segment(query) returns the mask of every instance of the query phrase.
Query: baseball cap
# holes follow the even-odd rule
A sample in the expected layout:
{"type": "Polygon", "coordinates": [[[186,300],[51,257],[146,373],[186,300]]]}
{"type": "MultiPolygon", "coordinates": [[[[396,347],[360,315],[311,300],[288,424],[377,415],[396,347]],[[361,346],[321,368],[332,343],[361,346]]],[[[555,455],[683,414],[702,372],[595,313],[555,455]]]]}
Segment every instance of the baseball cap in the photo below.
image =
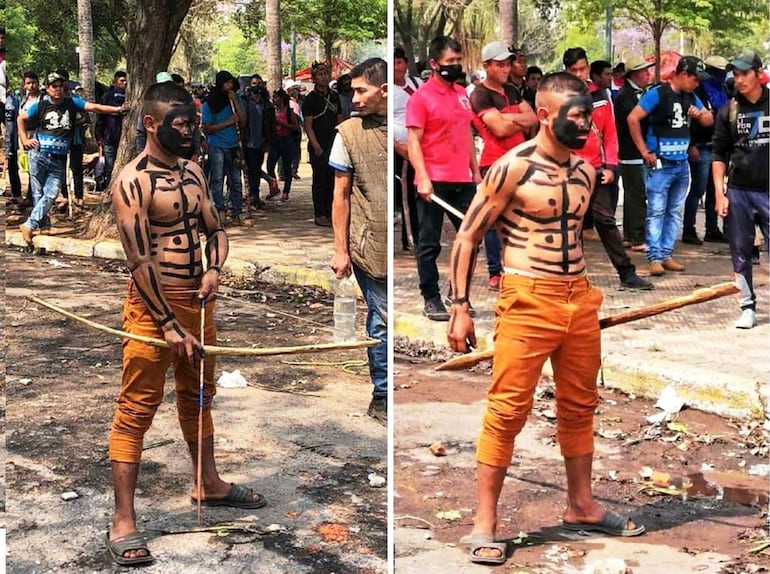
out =
{"type": "Polygon", "coordinates": [[[705,66],[721,70],[725,70],[729,64],[728,60],[723,57],[719,56],[709,56],[704,62],[705,66]]]}
{"type": "Polygon", "coordinates": [[[745,51],[729,62],[727,69],[730,70],[734,68],[742,71],[746,71],[751,69],[758,70],[762,69],[762,62],[759,56],[754,51],[745,51]]]}
{"type": "Polygon", "coordinates": [[[302,87],[300,83],[296,81],[291,81],[287,82],[284,89],[288,91],[289,90],[302,87]]]}
{"type": "Polygon", "coordinates": [[[511,59],[515,56],[514,50],[501,41],[494,41],[487,44],[482,48],[481,55],[481,60],[485,62],[493,60],[498,61],[503,61],[511,59]]]}
{"type": "Polygon", "coordinates": [[[703,62],[701,59],[694,56],[684,56],[679,61],[674,72],[678,74],[683,72],[692,76],[699,76],[705,72],[705,67],[703,62]]]}
{"type": "Polygon", "coordinates": [[[654,61],[650,62],[639,56],[631,56],[626,63],[626,76],[634,72],[644,70],[649,68],[655,65],[654,61]]]}
{"type": "Polygon", "coordinates": [[[157,83],[161,83],[169,81],[173,81],[172,77],[170,73],[165,71],[160,72],[156,73],[155,78],[155,82],[157,83]]]}
{"type": "Polygon", "coordinates": [[[51,72],[46,78],[46,85],[50,85],[59,80],[67,82],[66,81],[68,80],[63,75],[57,72],[51,72]]]}

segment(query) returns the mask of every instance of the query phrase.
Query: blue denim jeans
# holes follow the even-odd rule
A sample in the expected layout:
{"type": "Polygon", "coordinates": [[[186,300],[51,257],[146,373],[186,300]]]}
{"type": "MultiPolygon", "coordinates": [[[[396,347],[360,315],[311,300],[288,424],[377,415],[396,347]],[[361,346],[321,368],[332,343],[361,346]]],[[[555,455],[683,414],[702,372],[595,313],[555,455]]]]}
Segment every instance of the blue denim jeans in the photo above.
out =
{"type": "MultiPolygon", "coordinates": [[[[698,146],[699,156],[699,161],[690,161],[691,181],[690,189],[685,202],[683,224],[685,230],[694,230],[696,225],[696,214],[701,197],[708,192],[711,197],[707,196],[707,200],[713,198],[713,180],[711,176],[712,151],[704,146],[698,146]]],[[[707,201],[705,212],[706,223],[705,228],[708,233],[718,230],[717,217],[713,201],[707,201]]]]}
{"type": "Polygon", "coordinates": [[[222,148],[209,145],[209,160],[210,178],[209,182],[212,199],[218,211],[226,211],[226,200],[224,194],[224,180],[226,175],[228,181],[231,215],[236,216],[241,214],[243,203],[241,176],[241,172],[235,163],[237,148],[222,148]]]}
{"type": "Polygon", "coordinates": [[[103,152],[105,163],[105,170],[104,175],[106,184],[109,186],[111,178],[117,155],[118,146],[112,146],[104,144],[103,147],[103,152]]]}
{"type": "Polygon", "coordinates": [[[369,337],[383,342],[379,345],[367,348],[370,376],[373,386],[373,391],[372,395],[374,399],[386,398],[388,394],[387,380],[388,376],[388,349],[387,336],[388,332],[387,321],[388,293],[387,280],[379,280],[369,276],[353,263],[352,268],[358,284],[362,292],[367,305],[366,332],[369,337]]]}
{"type": "Polygon", "coordinates": [[[646,183],[647,197],[647,215],[645,228],[647,245],[647,261],[652,262],[661,262],[672,257],[674,246],[681,230],[684,204],[690,184],[690,171],[688,161],[668,162],[664,161],[660,169],[648,170],[646,183]]]}
{"type": "Polygon", "coordinates": [[[753,275],[752,252],[754,244],[756,225],[759,225],[761,231],[766,238],[770,232],[770,198],[766,190],[744,188],[727,185],[727,196],[729,203],[727,216],[725,220],[725,229],[729,240],[733,269],[736,275],[736,281],[740,290],[739,299],[741,309],[756,309],[756,297],[753,287],[753,275]]]}
{"type": "Polygon", "coordinates": [[[32,190],[33,208],[25,224],[31,231],[41,228],[50,227],[49,212],[62,187],[65,176],[66,162],[66,157],[53,154],[30,150],[29,158],[30,184],[32,190]]]}

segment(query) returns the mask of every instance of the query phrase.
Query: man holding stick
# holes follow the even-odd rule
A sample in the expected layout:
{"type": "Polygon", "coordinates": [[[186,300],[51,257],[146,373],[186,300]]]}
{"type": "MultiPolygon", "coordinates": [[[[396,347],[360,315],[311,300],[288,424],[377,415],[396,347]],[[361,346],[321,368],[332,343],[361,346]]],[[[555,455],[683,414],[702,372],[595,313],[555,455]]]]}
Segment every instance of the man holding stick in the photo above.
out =
{"type": "Polygon", "coordinates": [[[495,541],[498,501],[516,437],[525,424],[544,362],[550,357],[556,382],[557,432],[566,467],[568,502],[563,518],[563,527],[570,530],[594,530],[627,537],[644,533],[644,527],[606,510],[594,500],[591,488],[593,449],[593,416],[598,397],[596,379],[600,363],[600,331],[597,313],[603,294],[588,283],[580,236],[583,217],[589,207],[597,173],[592,166],[572,152],[584,146],[591,128],[592,100],[584,83],[571,74],[562,73],[546,76],[537,90],[536,113],[540,126],[537,137],[510,150],[492,167],[476,193],[454,243],[449,265],[453,296],[448,336],[452,348],[463,353],[476,344],[473,323],[468,312],[468,295],[478,243],[494,223],[502,237],[504,273],[496,313],[494,370],[482,432],[477,447],[477,512],[472,533],[464,540],[470,544],[472,562],[505,563],[506,544],[495,541]]]}
{"type": "Polygon", "coordinates": [[[216,339],[213,299],[217,291],[220,272],[228,253],[228,242],[217,210],[210,198],[203,170],[194,162],[183,160],[192,145],[197,116],[190,94],[170,81],[151,85],[144,95],[142,123],[147,133],[146,149],[123,169],[111,188],[117,224],[131,277],[124,307],[124,331],[167,341],[168,350],[132,340],[124,342],[122,383],[109,442],[116,507],[107,536],[107,546],[116,564],[132,566],[153,561],[146,542],[136,527],[134,501],[144,436],[162,399],[166,371],[170,363],[174,365],[179,423],[193,459],[195,481],[190,498],[196,500],[200,491],[203,505],[254,508],[264,507],[265,499],[248,488],[223,482],[216,469],[213,450],[213,426],[210,409],[215,390],[213,357],[205,360],[203,381],[201,463],[198,468],[199,365],[195,355],[203,359],[199,318],[202,302],[206,301],[205,342],[212,345],[216,339]],[[204,263],[200,235],[206,238],[204,263]]]}

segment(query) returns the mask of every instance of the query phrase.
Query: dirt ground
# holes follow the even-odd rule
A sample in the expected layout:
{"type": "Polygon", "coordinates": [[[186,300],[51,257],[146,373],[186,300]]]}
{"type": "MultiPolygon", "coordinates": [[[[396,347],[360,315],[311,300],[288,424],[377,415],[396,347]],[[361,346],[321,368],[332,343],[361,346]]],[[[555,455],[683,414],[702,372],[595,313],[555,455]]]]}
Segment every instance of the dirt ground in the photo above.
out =
{"type": "MultiPolygon", "coordinates": [[[[564,533],[559,526],[565,502],[565,484],[563,466],[555,439],[553,382],[542,379],[531,417],[517,444],[501,498],[498,537],[509,541],[509,559],[501,571],[535,574],[575,572],[602,558],[621,557],[636,574],[707,572],[728,574],[770,572],[770,551],[750,553],[756,542],[768,539],[768,478],[747,474],[753,466],[768,463],[768,435],[756,422],[727,420],[686,408],[672,421],[658,425],[647,424],[645,417],[658,411],[651,402],[602,388],[595,421],[596,449],[593,477],[594,491],[601,503],[616,511],[631,514],[634,520],[647,526],[646,536],[624,540],[564,533]],[[675,488],[653,488],[639,475],[644,467],[668,473],[675,488]],[[682,486],[691,483],[685,497],[682,486]]],[[[437,373],[433,369],[442,355],[430,351],[417,358],[411,348],[396,356],[394,383],[395,419],[394,467],[396,572],[410,574],[429,572],[480,572],[489,567],[471,565],[466,557],[467,547],[456,544],[461,536],[470,532],[475,504],[475,443],[483,413],[486,389],[490,381],[488,363],[470,373],[437,373]],[[439,440],[446,449],[446,456],[434,456],[428,447],[439,440]],[[440,569],[421,566],[425,564],[441,564],[440,569]]]]}
{"type": "MultiPolygon", "coordinates": [[[[207,530],[198,532],[194,508],[190,503],[191,463],[175,417],[173,383],[167,384],[165,399],[146,438],[137,499],[138,524],[147,535],[156,563],[142,571],[164,573],[228,572],[373,574],[387,572],[387,489],[370,487],[369,474],[387,476],[387,430],[365,415],[372,392],[363,350],[332,353],[262,358],[220,357],[216,372],[239,370],[249,383],[249,388],[219,388],[213,410],[218,468],[225,479],[251,486],[268,497],[268,507],[255,511],[204,508],[202,524],[207,530]]],[[[120,263],[62,257],[34,256],[11,249],[4,255],[8,272],[6,296],[8,424],[7,428],[8,534],[8,569],[15,573],[116,571],[103,542],[113,503],[106,445],[120,378],[121,349],[119,340],[59,316],[22,298],[31,292],[100,323],[119,328],[126,277],[120,263]],[[60,495],[73,490],[79,497],[65,502],[60,495]]],[[[232,299],[219,298],[216,314],[221,346],[283,346],[329,341],[332,335],[322,327],[331,325],[331,300],[323,291],[289,286],[283,287],[223,279],[232,299]]]]}

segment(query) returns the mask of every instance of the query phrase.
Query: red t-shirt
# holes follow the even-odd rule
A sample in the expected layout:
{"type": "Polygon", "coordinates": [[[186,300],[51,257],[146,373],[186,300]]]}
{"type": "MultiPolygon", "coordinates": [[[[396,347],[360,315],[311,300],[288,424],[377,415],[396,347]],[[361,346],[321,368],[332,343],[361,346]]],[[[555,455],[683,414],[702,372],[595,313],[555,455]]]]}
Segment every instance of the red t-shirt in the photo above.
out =
{"type": "Polygon", "coordinates": [[[471,104],[474,114],[473,123],[484,142],[484,146],[479,162],[479,167],[488,167],[508,151],[526,140],[525,135],[521,130],[507,137],[500,138],[494,135],[483,122],[483,116],[492,109],[498,110],[502,113],[520,113],[520,97],[517,88],[510,84],[503,84],[503,94],[480,84],[471,95],[471,104]]]}
{"type": "Polygon", "coordinates": [[[473,116],[469,100],[464,88],[456,84],[449,84],[433,76],[408,99],[406,110],[406,127],[424,128],[421,147],[427,172],[431,181],[459,183],[472,182],[470,162],[471,146],[471,122],[473,116]]]}

